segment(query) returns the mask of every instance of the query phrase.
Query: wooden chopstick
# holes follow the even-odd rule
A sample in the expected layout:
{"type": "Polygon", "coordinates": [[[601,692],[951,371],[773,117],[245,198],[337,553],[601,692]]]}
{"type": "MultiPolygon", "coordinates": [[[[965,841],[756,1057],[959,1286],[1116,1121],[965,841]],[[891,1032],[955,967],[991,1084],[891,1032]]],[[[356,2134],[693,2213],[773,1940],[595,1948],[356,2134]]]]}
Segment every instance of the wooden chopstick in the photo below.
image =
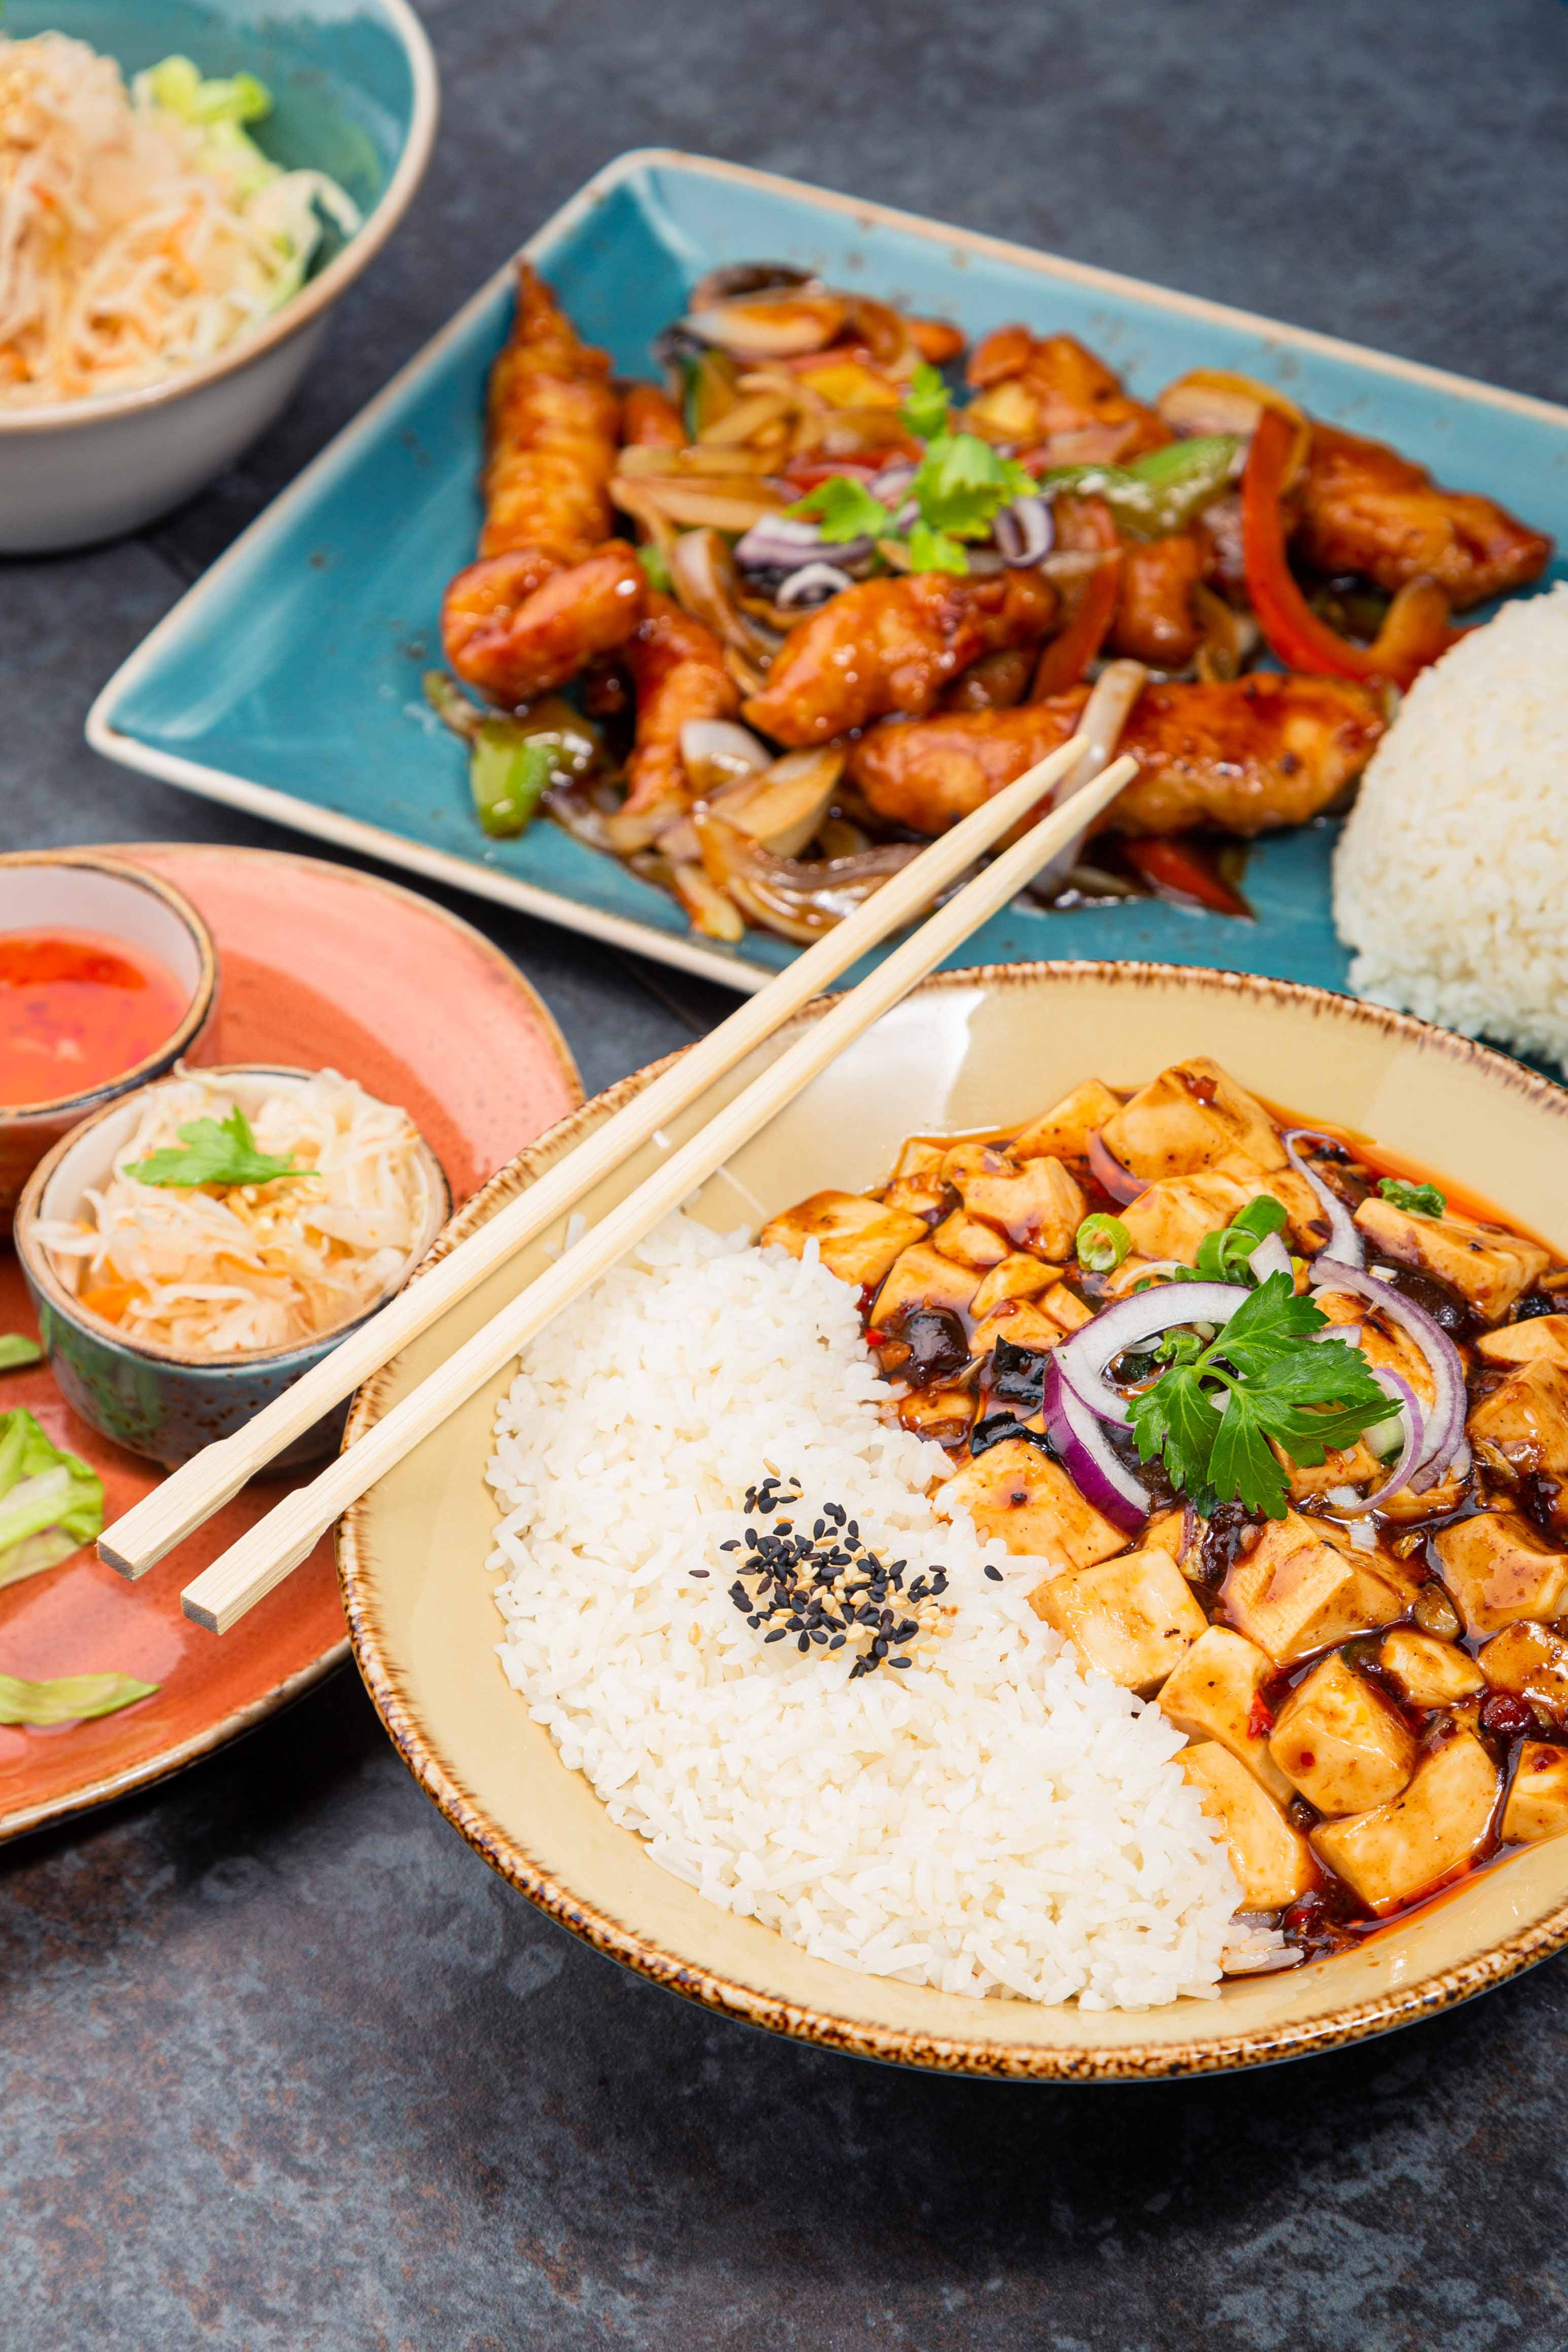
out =
{"type": "MultiPolygon", "coordinates": [[[[1070,806],[1045,816],[933,915],[853,991],[842,997],[669,1159],[316,1478],[287,1496],[183,1591],[184,1613],[214,1632],[224,1633],[305,1559],[339,1516],[498,1372],[550,1319],[676,1208],[881,1015],[889,1010],[999,908],[1136,773],[1136,761],[1124,756],[1076,795],[1070,806]]],[[[1011,786],[1013,814],[1025,814],[1040,794],[1042,768],[1011,786]]],[[[881,898],[915,875],[914,866],[876,895],[881,898]]],[[[988,804],[996,812],[1009,796],[1004,793],[988,804]]]]}
{"type": "Polygon", "coordinates": [[[396,1297],[235,1433],[194,1455],[113,1524],[98,1541],[99,1557],[131,1580],[139,1578],[222,1507],[292,1443],[507,1260],[571,1208],[578,1198],[666,1125],[782,1024],[946,887],[1074,769],[1089,747],[1081,731],[1025,776],[940,838],[674,1063],[568,1156],[396,1297]]]}

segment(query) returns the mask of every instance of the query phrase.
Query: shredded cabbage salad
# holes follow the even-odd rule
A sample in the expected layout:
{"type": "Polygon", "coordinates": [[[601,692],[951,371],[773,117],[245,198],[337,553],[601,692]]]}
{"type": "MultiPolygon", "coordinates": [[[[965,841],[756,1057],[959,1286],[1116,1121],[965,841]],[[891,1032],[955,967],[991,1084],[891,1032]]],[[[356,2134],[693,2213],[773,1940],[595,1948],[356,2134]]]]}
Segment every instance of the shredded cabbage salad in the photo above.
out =
{"type": "Polygon", "coordinates": [[[424,1235],[431,1198],[416,1131],[402,1110],[380,1102],[329,1069],[300,1087],[269,1096],[250,1113],[256,1146],[298,1171],[259,1183],[196,1183],[128,1174],[160,1153],[183,1160],[181,1129],[233,1116],[233,1090],[196,1071],[153,1090],[105,1186],[87,1191],[79,1220],[42,1220],[37,1232],[61,1280],[89,1310],[114,1324],[131,1340],[152,1340],[196,1356],[219,1356],[299,1344],[365,1314],[402,1279],[424,1235]]]}
{"type": "Polygon", "coordinates": [[[317,170],[286,171],[265,155],[246,128],[271,111],[270,93],[251,75],[205,79],[190,58],[174,55],[126,84],[118,65],[80,40],[50,31],[24,40],[0,35],[0,404],[37,404],[99,396],[149,385],[219,354],[288,301],[302,286],[329,220],[349,236],[361,225],[358,207],[335,182],[317,170]]]}

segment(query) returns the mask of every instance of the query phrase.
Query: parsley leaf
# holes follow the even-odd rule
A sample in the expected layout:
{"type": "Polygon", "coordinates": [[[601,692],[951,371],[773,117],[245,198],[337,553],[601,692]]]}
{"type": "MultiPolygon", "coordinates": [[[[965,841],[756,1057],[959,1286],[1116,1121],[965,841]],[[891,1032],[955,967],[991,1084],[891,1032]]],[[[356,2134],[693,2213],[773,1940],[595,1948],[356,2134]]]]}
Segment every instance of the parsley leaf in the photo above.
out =
{"type": "Polygon", "coordinates": [[[916,572],[943,572],[966,575],[970,569],[967,555],[959,541],[933,528],[924,520],[917,520],[911,530],[907,542],[911,569],[916,572]]]}
{"type": "Polygon", "coordinates": [[[1014,459],[1002,457],[989,444],[972,433],[943,433],[930,440],[911,488],[923,518],[932,530],[956,539],[980,540],[987,536],[996,512],[1019,496],[1034,493],[1035,479],[1014,459]]]}
{"type": "Polygon", "coordinates": [[[1435,1217],[1442,1217],[1448,1209],[1446,1197],[1439,1188],[1430,1183],[1416,1185],[1396,1178],[1379,1179],[1378,1190],[1381,1195],[1397,1208],[1406,1213],[1435,1217]]]}
{"type": "Polygon", "coordinates": [[[838,545],[865,536],[877,538],[893,530],[894,518],[886,506],[873,496],[862,482],[848,476],[833,476],[824,480],[795,504],[783,510],[789,517],[818,520],[823,541],[838,545]]]}
{"type": "Polygon", "coordinates": [[[902,420],[921,440],[929,440],[946,433],[951,397],[937,368],[923,361],[915,368],[902,412],[902,420]]]}
{"type": "Polygon", "coordinates": [[[1132,1422],[1142,1461],[1162,1458],[1170,1475],[1206,1516],[1220,1502],[1237,1498],[1249,1509],[1282,1518],[1288,1507],[1288,1479],[1269,1442],[1271,1438],[1299,1466],[1319,1466],[1329,1450],[1343,1448],[1387,1414],[1388,1402],[1359,1351],[1340,1341],[1319,1342],[1314,1337],[1327,1320],[1308,1297],[1297,1297],[1288,1276],[1273,1274],[1244,1300],[1213,1340],[1194,1353],[1190,1334],[1171,1334],[1161,1349],[1172,1367],[1131,1402],[1132,1422]]]}
{"type": "Polygon", "coordinates": [[[230,1186],[265,1183],[279,1177],[305,1175],[292,1160],[260,1154],[243,1110],[237,1105],[222,1123],[207,1117],[186,1124],[177,1129],[183,1150],[169,1148],[155,1152],[141,1162],[126,1166],[121,1172],[146,1185],[191,1188],[211,1183],[230,1186]]]}

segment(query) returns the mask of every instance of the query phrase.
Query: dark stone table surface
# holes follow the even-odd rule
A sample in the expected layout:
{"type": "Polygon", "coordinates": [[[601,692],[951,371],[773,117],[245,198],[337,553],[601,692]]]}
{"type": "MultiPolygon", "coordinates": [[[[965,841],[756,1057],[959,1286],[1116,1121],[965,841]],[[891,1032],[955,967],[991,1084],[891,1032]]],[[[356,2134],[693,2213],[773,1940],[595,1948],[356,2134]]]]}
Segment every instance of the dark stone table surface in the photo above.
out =
{"type": "MultiPolygon", "coordinates": [[[[416,1792],[348,1671],[239,1746],[162,1788],[0,1855],[0,2345],[15,2352],[246,2347],[246,2352],[1557,2352],[1568,2340],[1568,1974],[1563,1960],[1415,2032],[1287,2070],[1186,2086],[1081,2091],[952,2084],[814,2054],[708,2017],[593,1956],[504,1888],[416,1792]]],[[[1007,0],[988,9],[901,0],[427,0],[444,82],[444,131],[414,215],[350,299],[301,400],[263,444],[208,495],[128,544],[0,571],[0,844],[16,846],[141,836],[286,844],[289,836],[98,761],[80,740],[90,695],[202,568],[538,221],[617,151],[665,142],[768,166],[1568,400],[1568,6],[1544,0],[1007,0]]],[[[465,905],[544,989],[593,1089],[717,1018],[718,993],[476,902],[465,905]]]]}

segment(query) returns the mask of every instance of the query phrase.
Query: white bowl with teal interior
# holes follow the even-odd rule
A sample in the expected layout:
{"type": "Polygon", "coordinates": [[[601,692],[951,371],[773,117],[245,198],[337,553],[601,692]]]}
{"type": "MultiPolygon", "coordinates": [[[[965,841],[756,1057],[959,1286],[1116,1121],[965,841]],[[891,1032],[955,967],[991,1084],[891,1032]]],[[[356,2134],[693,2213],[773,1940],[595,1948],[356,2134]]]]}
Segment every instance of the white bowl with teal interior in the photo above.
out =
{"type": "Polygon", "coordinates": [[[131,531],[193,493],[233,461],[277,416],[296,389],[322,338],[333,306],[390,237],[410,204],[429,158],[437,116],[437,77],[428,41],[407,0],[10,0],[0,31],[17,40],[48,30],[76,37],[118,62],[128,80],[172,58],[189,58],[208,83],[254,77],[272,101],[265,116],[250,117],[253,90],[235,122],[283,173],[319,173],[349,200],[343,206],[331,193],[312,206],[319,234],[301,282],[258,324],[204,360],[144,387],[37,405],[0,402],[0,555],[76,547],[131,531]]]}

